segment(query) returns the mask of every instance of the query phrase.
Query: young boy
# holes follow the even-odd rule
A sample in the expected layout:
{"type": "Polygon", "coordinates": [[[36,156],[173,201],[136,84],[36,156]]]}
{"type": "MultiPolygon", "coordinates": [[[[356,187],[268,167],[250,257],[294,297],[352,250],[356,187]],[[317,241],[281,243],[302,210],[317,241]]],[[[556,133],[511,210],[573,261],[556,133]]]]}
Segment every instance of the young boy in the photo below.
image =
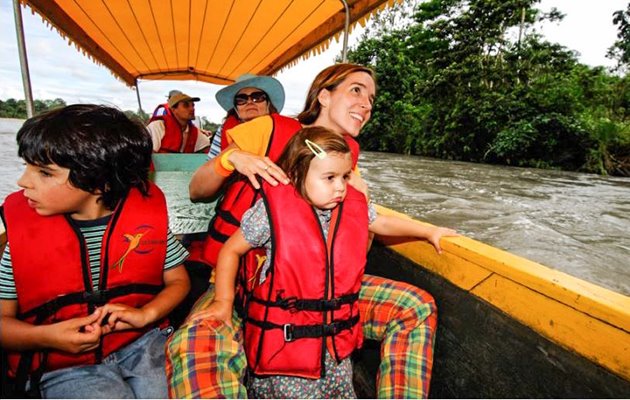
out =
{"type": "Polygon", "coordinates": [[[172,329],[165,324],[165,317],[185,296],[189,289],[188,277],[182,264],[188,254],[170,232],[164,195],[148,178],[152,147],[151,139],[142,125],[132,121],[119,110],[97,105],[72,105],[28,119],[17,134],[18,154],[26,163],[26,170],[17,182],[22,190],[7,196],[2,209],[8,241],[0,263],[0,344],[8,353],[10,374],[15,377],[17,386],[24,385],[46,398],[167,398],[164,345],[172,329]]]}

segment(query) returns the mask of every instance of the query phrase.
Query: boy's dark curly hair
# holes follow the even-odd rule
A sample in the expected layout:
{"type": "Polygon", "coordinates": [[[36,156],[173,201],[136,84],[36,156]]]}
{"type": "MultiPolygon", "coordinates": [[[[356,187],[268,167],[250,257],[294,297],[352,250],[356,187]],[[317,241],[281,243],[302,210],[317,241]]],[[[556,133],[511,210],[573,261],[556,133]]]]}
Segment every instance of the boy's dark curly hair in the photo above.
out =
{"type": "Polygon", "coordinates": [[[152,145],[150,136],[141,122],[132,120],[121,111],[111,107],[87,104],[76,104],[50,111],[28,119],[17,133],[18,155],[29,164],[41,166],[55,164],[70,170],[69,177],[70,183],[77,188],[93,194],[101,193],[101,200],[106,208],[112,210],[132,187],[138,188],[145,196],[148,192],[148,176],[151,159],[152,145]]]}

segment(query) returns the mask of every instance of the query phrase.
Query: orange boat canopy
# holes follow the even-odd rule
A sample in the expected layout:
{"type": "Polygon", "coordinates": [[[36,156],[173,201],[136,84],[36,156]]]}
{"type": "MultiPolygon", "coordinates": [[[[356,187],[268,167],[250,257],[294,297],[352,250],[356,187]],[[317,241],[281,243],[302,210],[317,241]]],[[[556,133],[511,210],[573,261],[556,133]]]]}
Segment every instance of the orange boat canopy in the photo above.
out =
{"type": "MultiPolygon", "coordinates": [[[[341,33],[345,24],[345,8],[342,0],[89,0],[21,0],[53,26],[64,37],[97,62],[104,65],[116,76],[130,86],[135,86],[138,79],[196,80],[217,84],[228,84],[244,73],[271,75],[280,69],[327,48],[333,38],[341,33]]],[[[363,23],[373,13],[398,0],[346,0],[350,13],[350,27],[357,23],[363,23]]]]}

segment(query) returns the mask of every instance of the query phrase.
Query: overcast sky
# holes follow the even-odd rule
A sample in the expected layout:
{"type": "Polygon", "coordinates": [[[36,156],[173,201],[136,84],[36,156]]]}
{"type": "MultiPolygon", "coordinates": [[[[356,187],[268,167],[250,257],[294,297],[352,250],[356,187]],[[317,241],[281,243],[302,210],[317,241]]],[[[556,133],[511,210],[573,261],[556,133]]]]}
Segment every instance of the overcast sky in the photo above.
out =
{"type": "MultiPolygon", "coordinates": [[[[135,91],[113,77],[105,67],[96,65],[44,24],[39,16],[31,14],[30,8],[23,9],[22,13],[33,94],[34,99],[48,99],[63,98],[67,103],[84,102],[114,105],[125,110],[138,108],[135,91]]],[[[591,66],[602,65],[609,66],[614,63],[605,57],[606,51],[616,39],[617,29],[612,23],[612,12],[627,7],[627,0],[542,0],[538,7],[545,11],[554,6],[567,15],[561,23],[545,25],[542,33],[549,39],[578,52],[580,61],[591,66]]],[[[24,98],[17,47],[12,0],[0,0],[0,34],[3,38],[0,47],[0,99],[24,98]]],[[[172,89],[179,89],[192,96],[197,96],[202,99],[197,105],[197,115],[208,117],[209,121],[219,122],[225,114],[213,98],[220,86],[196,82],[172,81],[140,81],[140,92],[143,109],[150,113],[156,105],[165,101],[165,95],[172,89]]],[[[334,62],[335,56],[339,54],[341,45],[334,42],[328,51],[304,61],[276,76],[283,84],[287,93],[287,100],[283,114],[294,115],[301,110],[308,86],[319,71],[334,62]]]]}

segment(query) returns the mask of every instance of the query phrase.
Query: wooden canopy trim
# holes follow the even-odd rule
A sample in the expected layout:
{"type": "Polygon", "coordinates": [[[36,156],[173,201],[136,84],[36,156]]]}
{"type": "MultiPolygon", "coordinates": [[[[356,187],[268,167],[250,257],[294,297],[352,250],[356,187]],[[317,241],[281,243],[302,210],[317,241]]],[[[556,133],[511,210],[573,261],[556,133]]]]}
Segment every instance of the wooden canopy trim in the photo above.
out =
{"type": "Polygon", "coordinates": [[[177,70],[154,72],[139,75],[137,79],[156,80],[168,79],[171,80],[195,80],[215,84],[227,85],[232,83],[235,81],[224,76],[199,72],[193,69],[183,69],[181,70],[177,70]]]}

